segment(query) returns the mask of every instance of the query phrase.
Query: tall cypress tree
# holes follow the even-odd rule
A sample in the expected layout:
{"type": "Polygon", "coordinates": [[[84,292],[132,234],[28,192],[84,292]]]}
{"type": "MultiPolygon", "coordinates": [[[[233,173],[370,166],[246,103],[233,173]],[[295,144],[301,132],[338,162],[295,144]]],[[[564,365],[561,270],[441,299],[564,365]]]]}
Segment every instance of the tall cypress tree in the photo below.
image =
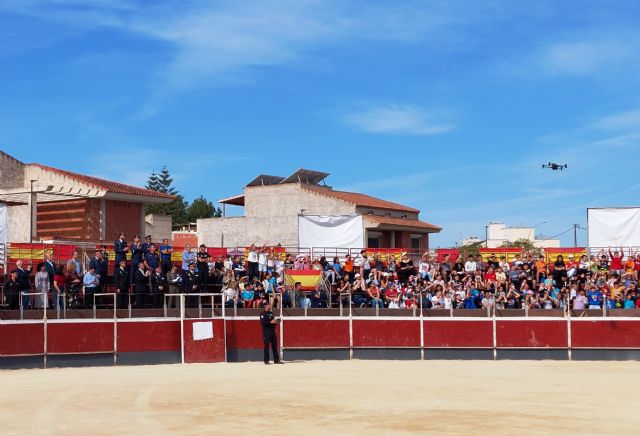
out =
{"type": "Polygon", "coordinates": [[[177,225],[188,223],[186,212],[188,205],[184,198],[172,185],[173,180],[167,167],[164,166],[159,174],[153,171],[149,177],[146,188],[152,190],[169,194],[176,197],[171,203],[165,204],[149,205],[146,209],[146,214],[159,214],[170,215],[172,218],[172,224],[177,225]]]}

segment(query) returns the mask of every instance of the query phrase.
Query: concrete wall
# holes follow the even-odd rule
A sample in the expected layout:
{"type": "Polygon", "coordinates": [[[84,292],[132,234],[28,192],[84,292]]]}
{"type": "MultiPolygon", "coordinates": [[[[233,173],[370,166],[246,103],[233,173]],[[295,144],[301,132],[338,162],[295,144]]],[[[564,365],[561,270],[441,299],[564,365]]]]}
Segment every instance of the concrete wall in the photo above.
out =
{"type": "Polygon", "coordinates": [[[145,215],[145,228],[144,235],[151,235],[154,242],[160,242],[164,239],[172,240],[172,216],[156,214],[145,215]]]}
{"type": "Polygon", "coordinates": [[[298,184],[286,184],[282,185],[251,187],[245,188],[245,217],[254,217],[297,216],[303,208],[306,214],[343,215],[356,213],[356,209],[354,204],[342,200],[326,196],[304,189],[298,184]]]}
{"type": "Polygon", "coordinates": [[[199,219],[197,224],[199,244],[214,246],[237,247],[246,246],[252,243],[272,245],[281,244],[287,246],[298,245],[298,215],[303,208],[305,214],[345,215],[356,213],[355,206],[350,203],[302,189],[298,183],[281,185],[253,187],[245,188],[245,217],[236,217],[199,219]]]}
{"type": "Polygon", "coordinates": [[[29,242],[30,240],[29,236],[30,228],[29,222],[30,220],[30,205],[17,205],[7,207],[7,242],[29,242]]]}
{"type": "Polygon", "coordinates": [[[1,151],[0,152],[0,187],[5,189],[22,187],[25,186],[24,173],[23,168],[24,164],[11,156],[1,151]]]}

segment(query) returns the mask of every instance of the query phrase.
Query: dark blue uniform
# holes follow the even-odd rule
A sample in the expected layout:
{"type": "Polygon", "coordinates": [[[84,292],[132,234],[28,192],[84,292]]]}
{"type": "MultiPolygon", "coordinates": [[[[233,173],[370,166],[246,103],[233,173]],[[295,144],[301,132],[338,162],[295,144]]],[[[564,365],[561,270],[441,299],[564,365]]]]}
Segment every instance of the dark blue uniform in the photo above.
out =
{"type": "Polygon", "coordinates": [[[270,311],[263,311],[260,315],[260,320],[262,328],[263,341],[264,345],[264,363],[268,364],[270,360],[269,351],[269,346],[271,346],[274,360],[274,363],[279,363],[279,355],[277,345],[277,340],[275,328],[276,324],[271,323],[275,318],[274,314],[270,311]]]}
{"type": "Polygon", "coordinates": [[[114,242],[115,262],[115,268],[118,268],[119,266],[120,261],[123,260],[126,262],[126,253],[125,249],[128,247],[128,243],[124,240],[117,240],[114,242]]]}
{"type": "MultiPolygon", "coordinates": [[[[22,268],[18,268],[14,271],[17,275],[16,279],[18,286],[18,293],[23,292],[28,293],[30,290],[30,284],[29,277],[32,272],[31,268],[27,269],[22,268]]],[[[23,307],[26,309],[30,307],[30,296],[23,296],[22,299],[23,303],[23,307]]]]}
{"type": "Polygon", "coordinates": [[[141,243],[135,244],[135,243],[130,246],[130,251],[132,254],[131,261],[131,265],[130,282],[133,283],[134,281],[134,276],[135,272],[138,268],[138,263],[143,261],[143,252],[141,243]]]}

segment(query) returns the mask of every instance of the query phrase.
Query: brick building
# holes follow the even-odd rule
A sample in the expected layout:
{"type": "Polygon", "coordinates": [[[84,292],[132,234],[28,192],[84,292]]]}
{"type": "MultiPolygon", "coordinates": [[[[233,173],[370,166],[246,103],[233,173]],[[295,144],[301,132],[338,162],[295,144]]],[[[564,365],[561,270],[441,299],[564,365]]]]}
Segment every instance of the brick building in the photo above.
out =
{"type": "Polygon", "coordinates": [[[7,205],[7,240],[11,242],[24,242],[43,240],[102,241],[114,241],[122,230],[129,236],[143,233],[145,229],[145,205],[171,202],[174,196],[150,190],[34,163],[26,164],[0,150],[0,202],[7,205]]]}
{"type": "Polygon", "coordinates": [[[411,248],[417,250],[426,250],[429,246],[429,234],[439,232],[441,227],[420,220],[418,209],[359,193],[337,191],[320,183],[330,174],[301,169],[288,177],[261,175],[246,185],[242,194],[218,200],[223,206],[232,205],[244,207],[245,216],[204,219],[197,220],[198,242],[213,246],[240,247],[253,243],[281,244],[285,246],[298,246],[298,219],[300,214],[319,215],[362,215],[364,227],[364,241],[368,248],[411,248]]]}

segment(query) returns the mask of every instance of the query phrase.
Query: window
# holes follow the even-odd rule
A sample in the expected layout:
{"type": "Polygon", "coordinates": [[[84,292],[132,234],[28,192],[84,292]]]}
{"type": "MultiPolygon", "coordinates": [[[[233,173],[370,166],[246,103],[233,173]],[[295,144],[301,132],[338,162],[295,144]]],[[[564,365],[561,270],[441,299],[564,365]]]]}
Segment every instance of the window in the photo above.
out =
{"type": "Polygon", "coordinates": [[[380,248],[380,237],[378,236],[368,236],[367,241],[367,248],[380,248]]]}
{"type": "Polygon", "coordinates": [[[416,250],[421,248],[421,243],[422,237],[418,235],[411,235],[411,249],[416,249],[416,250]]]}

